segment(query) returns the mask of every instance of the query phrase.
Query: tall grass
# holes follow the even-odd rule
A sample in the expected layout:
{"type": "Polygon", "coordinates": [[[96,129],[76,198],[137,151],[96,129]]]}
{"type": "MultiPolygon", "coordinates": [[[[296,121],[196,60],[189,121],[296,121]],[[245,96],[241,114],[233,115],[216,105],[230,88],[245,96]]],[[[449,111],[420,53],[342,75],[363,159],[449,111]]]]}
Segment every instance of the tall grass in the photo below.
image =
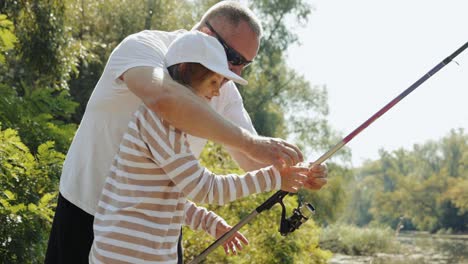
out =
{"type": "Polygon", "coordinates": [[[355,226],[336,224],[323,229],[320,238],[320,247],[331,251],[334,253],[339,253],[349,255],[371,256],[377,253],[393,253],[399,251],[399,244],[395,236],[394,231],[389,228],[360,228],[355,226]]]}

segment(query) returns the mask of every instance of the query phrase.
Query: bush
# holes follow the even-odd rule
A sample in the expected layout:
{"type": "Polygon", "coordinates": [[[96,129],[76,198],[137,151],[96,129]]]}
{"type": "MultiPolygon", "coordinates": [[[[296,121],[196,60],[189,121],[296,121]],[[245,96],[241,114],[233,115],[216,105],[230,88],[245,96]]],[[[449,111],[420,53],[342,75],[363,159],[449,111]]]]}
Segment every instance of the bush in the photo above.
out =
{"type": "Polygon", "coordinates": [[[53,141],[56,150],[65,153],[70,145],[77,127],[76,124],[66,122],[74,112],[78,103],[73,102],[66,90],[59,91],[46,88],[37,90],[26,96],[19,96],[13,88],[7,85],[0,83],[0,94],[2,94],[0,101],[0,122],[4,128],[11,128],[17,131],[21,137],[22,141],[30,150],[35,151],[42,142],[53,141]]]}
{"type": "Polygon", "coordinates": [[[320,245],[322,248],[327,249],[335,253],[340,253],[348,255],[364,255],[369,256],[379,252],[380,253],[388,253],[397,252],[399,245],[394,235],[394,231],[389,228],[363,228],[347,225],[341,225],[337,224],[328,227],[324,229],[320,237],[320,245]]]}
{"type": "Polygon", "coordinates": [[[1,191],[0,196],[0,263],[42,263],[53,215],[53,211],[60,170],[64,159],[64,155],[54,150],[54,145],[51,141],[40,145],[34,157],[29,150],[21,141],[16,130],[10,129],[0,130],[0,187],[1,191]]]}
{"type": "MultiPolygon", "coordinates": [[[[240,264],[273,263],[283,264],[292,263],[326,263],[331,257],[331,253],[318,247],[320,229],[312,219],[302,225],[299,229],[285,237],[281,236],[278,230],[280,221],[281,209],[280,205],[275,205],[272,209],[262,212],[240,230],[251,243],[236,256],[226,256],[221,246],[209,255],[204,263],[233,263],[240,264]]],[[[250,196],[222,206],[211,205],[206,207],[221,216],[232,226],[242,220],[273,194],[274,192],[250,196]]],[[[233,173],[242,173],[236,165],[219,145],[209,143],[202,154],[203,165],[220,174],[233,173]]],[[[184,259],[191,260],[216,240],[202,232],[196,232],[184,227],[184,259]]],[[[288,211],[287,216],[291,216],[292,208],[297,207],[296,196],[289,196],[283,199],[288,211]]]]}

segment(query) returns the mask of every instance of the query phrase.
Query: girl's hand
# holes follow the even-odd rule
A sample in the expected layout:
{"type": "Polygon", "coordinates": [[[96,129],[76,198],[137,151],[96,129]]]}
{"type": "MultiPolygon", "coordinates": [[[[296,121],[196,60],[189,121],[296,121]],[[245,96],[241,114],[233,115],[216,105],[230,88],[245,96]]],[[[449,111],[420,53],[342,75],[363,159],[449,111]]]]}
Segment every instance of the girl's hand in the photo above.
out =
{"type": "Polygon", "coordinates": [[[299,190],[304,184],[304,183],[307,179],[307,174],[310,168],[298,166],[293,166],[287,167],[289,166],[285,167],[284,167],[279,171],[282,178],[281,179],[281,190],[286,191],[291,193],[295,193],[299,191],[299,190]]]}
{"type": "MultiPolygon", "coordinates": [[[[243,249],[244,246],[249,244],[249,243],[246,237],[239,232],[237,230],[223,245],[223,247],[227,255],[237,255],[237,252],[243,249]]],[[[216,237],[217,239],[230,230],[233,228],[223,221],[222,221],[218,223],[216,230],[216,237]]]]}

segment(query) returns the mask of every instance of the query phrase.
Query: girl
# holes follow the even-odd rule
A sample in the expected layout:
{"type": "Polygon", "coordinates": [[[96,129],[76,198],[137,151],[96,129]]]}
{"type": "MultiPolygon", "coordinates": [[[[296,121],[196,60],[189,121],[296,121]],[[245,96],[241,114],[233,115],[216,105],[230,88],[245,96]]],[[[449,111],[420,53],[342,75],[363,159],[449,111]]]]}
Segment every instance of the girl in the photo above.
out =
{"type": "MultiPolygon", "coordinates": [[[[177,244],[182,224],[188,225],[195,229],[204,229],[214,236],[219,236],[223,233],[216,232],[227,226],[221,218],[203,208],[196,206],[192,201],[202,203],[223,204],[256,193],[280,189],[290,192],[296,192],[306,179],[307,168],[291,167],[279,170],[271,166],[241,175],[216,175],[200,165],[191,152],[186,139],[187,135],[160,118],[143,104],[134,115],[122,140],[103,189],[94,222],[94,240],[89,259],[91,263],[178,263],[177,244]]],[[[192,31],[183,34],[172,43],[166,54],[166,66],[173,79],[185,85],[200,97],[207,101],[218,95],[222,83],[227,79],[242,84],[248,83],[243,79],[229,70],[226,54],[221,44],[214,38],[198,31],[192,31]]],[[[236,234],[237,239],[243,240],[240,234],[236,234]]],[[[230,228],[224,228],[225,233],[230,228]]]]}

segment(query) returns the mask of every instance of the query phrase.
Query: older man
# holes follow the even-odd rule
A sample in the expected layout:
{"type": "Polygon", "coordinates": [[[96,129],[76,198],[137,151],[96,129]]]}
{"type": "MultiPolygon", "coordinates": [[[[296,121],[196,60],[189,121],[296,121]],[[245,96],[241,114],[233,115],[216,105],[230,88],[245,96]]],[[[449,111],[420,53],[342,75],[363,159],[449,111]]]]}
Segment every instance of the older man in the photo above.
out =
{"type": "MultiPolygon", "coordinates": [[[[164,56],[169,45],[183,31],[167,32],[151,30],[138,33],[128,37],[120,43],[112,53],[102,75],[91,96],[81,123],[73,140],[65,161],[61,178],[59,198],[46,257],[46,263],[80,263],[87,262],[89,250],[93,239],[93,218],[102,188],[113,158],[132,114],[143,101],[149,108],[174,126],[190,135],[189,140],[192,152],[198,157],[207,139],[226,145],[230,154],[244,170],[258,169],[272,164],[279,167],[294,165],[303,160],[301,151],[294,145],[280,139],[258,136],[244,107],[242,99],[233,81],[223,83],[219,96],[212,99],[209,106],[187,89],[171,79],[164,67],[164,56]]],[[[223,1],[210,8],[194,28],[217,38],[224,47],[229,61],[231,71],[238,74],[257,56],[262,30],[259,21],[249,9],[235,2],[223,1]]],[[[326,182],[326,166],[314,166],[309,172],[306,188],[319,190],[326,182]]]]}

